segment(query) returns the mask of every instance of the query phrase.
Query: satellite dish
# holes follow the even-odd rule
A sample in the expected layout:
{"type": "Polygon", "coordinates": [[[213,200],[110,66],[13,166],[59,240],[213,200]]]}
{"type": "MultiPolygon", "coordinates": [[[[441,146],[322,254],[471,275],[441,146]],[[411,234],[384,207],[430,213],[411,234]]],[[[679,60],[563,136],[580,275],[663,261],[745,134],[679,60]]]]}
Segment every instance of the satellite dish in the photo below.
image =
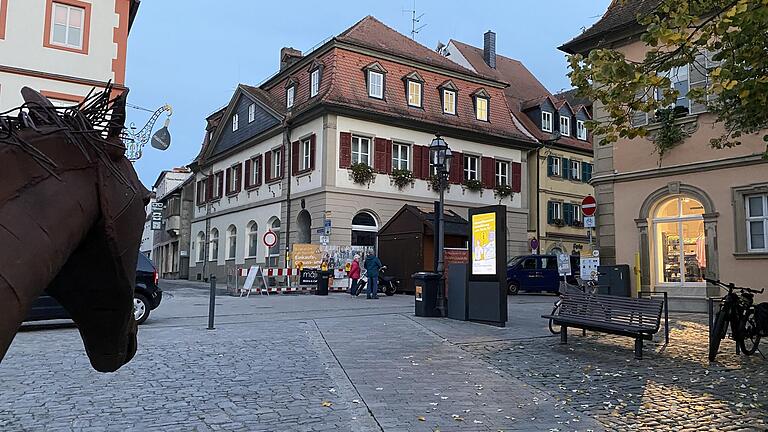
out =
{"type": "Polygon", "coordinates": [[[160,150],[164,150],[168,149],[171,143],[171,135],[166,125],[157,131],[152,137],[151,142],[152,147],[160,150]]]}

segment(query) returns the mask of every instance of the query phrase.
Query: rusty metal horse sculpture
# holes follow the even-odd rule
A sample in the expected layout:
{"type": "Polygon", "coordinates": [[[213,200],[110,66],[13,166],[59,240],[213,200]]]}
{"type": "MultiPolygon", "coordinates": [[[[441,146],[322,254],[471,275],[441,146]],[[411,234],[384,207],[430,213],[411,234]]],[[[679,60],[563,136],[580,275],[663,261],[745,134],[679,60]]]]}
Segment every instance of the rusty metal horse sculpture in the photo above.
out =
{"type": "Polygon", "coordinates": [[[124,156],[125,148],[121,139],[125,117],[126,93],[110,100],[111,86],[103,92],[90,96],[76,107],[56,108],[44,97],[29,88],[22,89],[25,105],[0,116],[0,361],[4,356],[31,305],[44,290],[65,307],[78,327],[93,369],[104,372],[114,371],[131,360],[136,351],[136,325],[133,315],[133,294],[137,256],[149,193],[139,181],[131,163],[124,156]]]}

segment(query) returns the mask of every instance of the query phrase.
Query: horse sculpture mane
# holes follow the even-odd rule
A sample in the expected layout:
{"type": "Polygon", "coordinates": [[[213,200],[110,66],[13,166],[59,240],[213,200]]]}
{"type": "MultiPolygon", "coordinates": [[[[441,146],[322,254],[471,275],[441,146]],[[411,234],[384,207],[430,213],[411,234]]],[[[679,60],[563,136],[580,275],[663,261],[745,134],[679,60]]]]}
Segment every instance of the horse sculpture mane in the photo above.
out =
{"type": "Polygon", "coordinates": [[[127,92],[111,99],[112,89],[109,85],[105,91],[87,97],[83,102],[73,107],[59,108],[31,88],[23,88],[22,95],[26,104],[0,115],[0,257],[0,361],[4,356],[31,305],[44,290],[65,307],[78,327],[88,356],[94,369],[105,372],[114,371],[132,359],[136,349],[136,325],[133,315],[133,294],[137,257],[149,194],[140,182],[131,164],[124,156],[125,149],[122,140],[127,92]]]}

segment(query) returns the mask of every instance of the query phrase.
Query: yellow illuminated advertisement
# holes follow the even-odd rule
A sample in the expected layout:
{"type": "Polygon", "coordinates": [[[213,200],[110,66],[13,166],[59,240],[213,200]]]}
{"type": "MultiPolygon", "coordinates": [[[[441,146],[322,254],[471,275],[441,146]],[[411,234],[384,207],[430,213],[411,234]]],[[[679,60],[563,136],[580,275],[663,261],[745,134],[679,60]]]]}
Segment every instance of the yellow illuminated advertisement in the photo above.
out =
{"type": "Polygon", "coordinates": [[[492,275],[496,274],[496,213],[472,214],[472,242],[471,246],[472,258],[472,273],[476,275],[492,275]]]}

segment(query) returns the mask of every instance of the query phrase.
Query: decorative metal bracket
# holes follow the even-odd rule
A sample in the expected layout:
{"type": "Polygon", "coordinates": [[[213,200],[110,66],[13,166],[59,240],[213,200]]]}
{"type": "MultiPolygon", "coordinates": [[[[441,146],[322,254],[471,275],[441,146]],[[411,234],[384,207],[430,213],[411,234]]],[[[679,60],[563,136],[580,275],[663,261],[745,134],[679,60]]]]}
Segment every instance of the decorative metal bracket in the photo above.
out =
{"type": "Polygon", "coordinates": [[[151,137],[153,147],[163,150],[167,149],[170,144],[170,135],[167,128],[168,128],[173,111],[170,105],[166,104],[155,111],[141,130],[137,131],[134,123],[132,122],[129,127],[123,130],[122,139],[126,149],[126,156],[129,160],[134,161],[140,159],[143,153],[143,148],[151,137]],[[155,124],[163,112],[167,112],[163,127],[152,136],[151,134],[155,124]]]}

